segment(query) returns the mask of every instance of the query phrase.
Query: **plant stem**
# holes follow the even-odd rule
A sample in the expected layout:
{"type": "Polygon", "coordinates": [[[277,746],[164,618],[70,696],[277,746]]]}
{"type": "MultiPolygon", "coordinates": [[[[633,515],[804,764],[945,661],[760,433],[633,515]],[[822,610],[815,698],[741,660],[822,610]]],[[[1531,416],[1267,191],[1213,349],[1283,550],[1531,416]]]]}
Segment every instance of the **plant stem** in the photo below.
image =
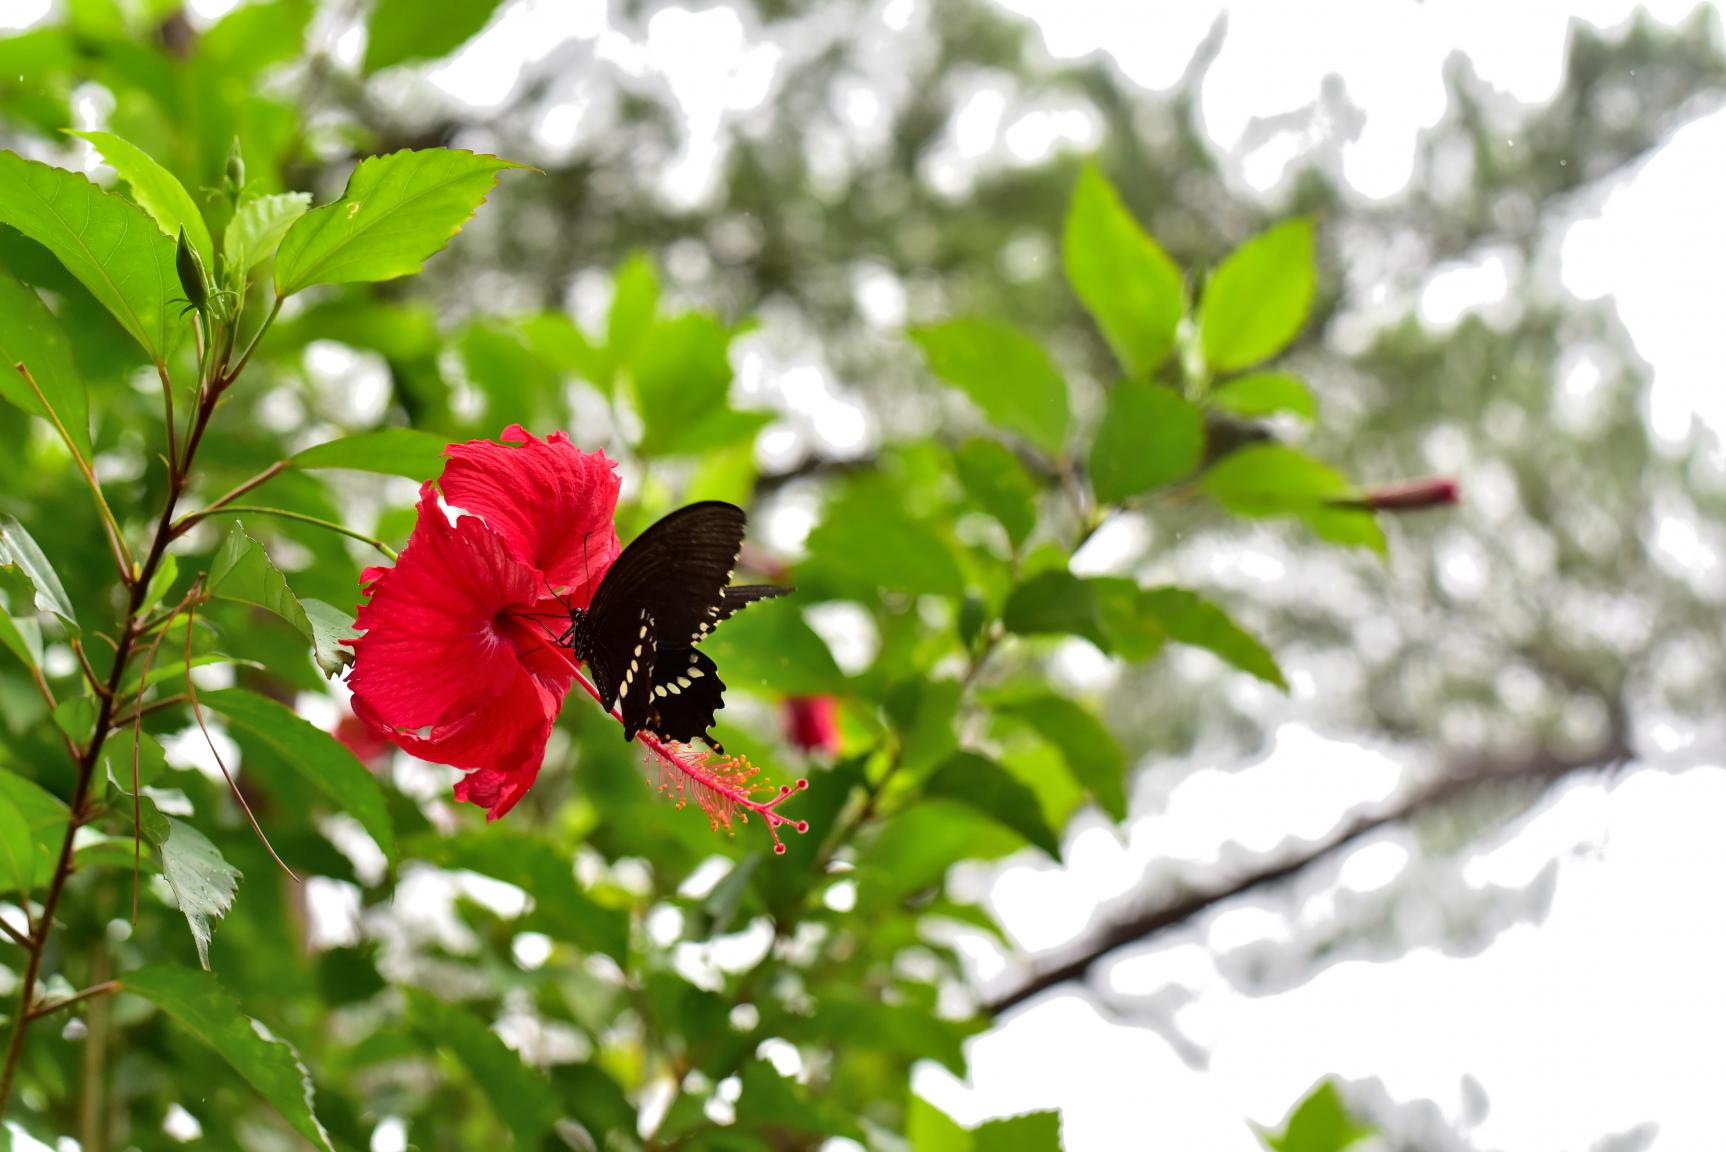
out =
{"type": "Polygon", "coordinates": [[[25,364],[17,363],[14,367],[28,385],[58,432],[93,493],[108,541],[113,552],[124,583],[133,578],[133,560],[117,523],[94,472],[92,461],[85,459],[77,444],[25,364]]]}
{"type": "MultiPolygon", "coordinates": [[[[31,1010],[30,1018],[34,1020],[45,1017],[84,1000],[114,992],[120,989],[121,983],[116,980],[105,980],[64,998],[38,1005],[31,1010]]],[[[98,954],[105,957],[105,949],[98,954]]]]}
{"type": "Polygon", "coordinates": [[[229,504],[240,496],[256,488],[292,466],[291,461],[281,460],[212,501],[203,510],[183,516],[175,525],[176,536],[183,531],[189,523],[229,504]]]}
{"type": "Polygon", "coordinates": [[[30,937],[0,917],[0,930],[21,947],[28,948],[30,944],[30,937]]]}
{"type": "MultiPolygon", "coordinates": [[[[373,546],[392,561],[398,560],[398,552],[381,541],[337,523],[290,510],[262,506],[229,504],[224,507],[226,511],[245,514],[268,515],[316,526],[373,546]]],[[[213,506],[181,518],[175,532],[176,537],[218,509],[213,506]]]]}
{"type": "MultiPolygon", "coordinates": [[[[76,831],[91,819],[91,785],[107,735],[111,731],[129,660],[140,637],[139,620],[148,588],[174,536],[174,519],[197,448],[207,428],[219,397],[245,362],[201,390],[182,456],[175,451],[171,380],[163,363],[156,363],[164,390],[168,444],[168,491],[146,558],[136,571],[127,573],[128,602],[105,692],[98,694],[98,711],[92,735],[80,755],[74,755],[76,771],[66,830],[42,905],[42,914],[30,932],[25,968],[19,987],[18,1004],[0,1072],[0,1116],[5,1114],[34,1006],[34,993],[59,902],[71,873],[76,831]]],[[[280,299],[255,335],[247,357],[280,308],[280,299]]]]}

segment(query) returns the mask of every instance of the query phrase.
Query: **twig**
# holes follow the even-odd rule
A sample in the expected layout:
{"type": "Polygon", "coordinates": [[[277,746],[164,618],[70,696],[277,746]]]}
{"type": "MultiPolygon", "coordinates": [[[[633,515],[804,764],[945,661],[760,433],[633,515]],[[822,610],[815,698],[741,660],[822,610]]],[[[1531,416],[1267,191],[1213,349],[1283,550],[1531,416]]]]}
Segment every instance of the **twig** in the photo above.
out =
{"type": "MultiPolygon", "coordinates": [[[[229,504],[225,506],[225,511],[240,514],[267,515],[317,526],[373,546],[392,561],[398,560],[398,552],[381,541],[337,523],[290,510],[261,506],[229,504]]],[[[215,505],[182,518],[174,530],[176,537],[207,516],[218,510],[215,505]]]]}
{"type": "Polygon", "coordinates": [[[100,695],[106,692],[106,687],[94,671],[88,659],[80,638],[74,637],[71,641],[71,647],[76,656],[88,685],[95,694],[100,695]]]}
{"type": "Polygon", "coordinates": [[[55,1013],[74,1004],[90,998],[113,993],[121,988],[121,982],[117,980],[108,980],[58,1000],[40,1004],[29,1011],[28,1018],[33,1021],[55,1013]]]}
{"type": "Polygon", "coordinates": [[[1229,900],[1292,877],[1384,827],[1400,823],[1484,785],[1524,780],[1549,784],[1571,773],[1624,759],[1631,753],[1623,741],[1614,738],[1587,756],[1567,757],[1545,754],[1510,764],[1486,764],[1443,778],[1382,813],[1357,818],[1315,848],[1285,861],[1259,869],[1223,886],[1202,890],[1172,903],[1109,925],[1095,934],[1076,956],[1033,976],[983,1007],[986,1013],[997,1016],[1056,986],[1085,978],[1097,963],[1121,948],[1180,925],[1229,900]]]}
{"type": "MultiPolygon", "coordinates": [[[[301,882],[299,877],[281,858],[274,848],[226,765],[207,727],[192,676],[193,668],[192,639],[196,600],[187,607],[187,620],[185,650],[185,662],[187,693],[197,723],[231,791],[240,805],[259,840],[284,872],[297,883],[301,882]]],[[[201,572],[194,582],[191,595],[195,595],[201,588],[204,577],[201,572]]]]}
{"type": "Polygon", "coordinates": [[[289,460],[280,460],[212,501],[200,511],[187,514],[175,526],[176,536],[184,530],[181,525],[204,516],[231,503],[242,495],[260,486],[292,466],[289,460]]]}
{"type": "Polygon", "coordinates": [[[93,463],[85,459],[77,444],[25,364],[16,362],[15,368],[28,385],[60,435],[93,493],[108,541],[115,557],[123,582],[131,582],[134,562],[94,472],[93,463]]]}
{"type": "Polygon", "coordinates": [[[11,924],[3,918],[0,918],[0,929],[11,939],[20,946],[28,949],[31,945],[31,940],[29,936],[11,924]]]}

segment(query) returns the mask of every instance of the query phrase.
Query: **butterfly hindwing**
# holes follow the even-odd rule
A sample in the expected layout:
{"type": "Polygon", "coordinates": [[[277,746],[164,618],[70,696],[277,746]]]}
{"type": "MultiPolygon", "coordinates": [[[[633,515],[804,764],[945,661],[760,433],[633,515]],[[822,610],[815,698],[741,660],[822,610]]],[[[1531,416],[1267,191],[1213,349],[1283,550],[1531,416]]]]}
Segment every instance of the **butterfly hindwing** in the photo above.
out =
{"type": "Polygon", "coordinates": [[[651,692],[648,729],[666,739],[683,742],[701,739],[711,740],[707,733],[715,721],[715,713],[723,707],[724,684],[712,659],[697,649],[683,648],[663,651],[651,692]]]}

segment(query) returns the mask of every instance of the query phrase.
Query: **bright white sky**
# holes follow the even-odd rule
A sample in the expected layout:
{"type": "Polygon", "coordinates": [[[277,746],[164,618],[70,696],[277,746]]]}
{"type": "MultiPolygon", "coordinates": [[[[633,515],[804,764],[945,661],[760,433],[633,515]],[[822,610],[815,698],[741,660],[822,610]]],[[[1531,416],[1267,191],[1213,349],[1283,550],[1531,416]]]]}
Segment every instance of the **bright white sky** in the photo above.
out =
{"type": "MultiPolygon", "coordinates": [[[[1520,884],[1552,868],[1551,912],[1538,924],[1511,928],[1471,958],[1419,952],[1388,963],[1343,957],[1302,986],[1255,998],[1236,992],[1219,970],[1230,952],[1277,938],[1280,920],[1257,909],[1234,910],[1133,954],[1111,969],[1110,988],[1124,996],[1183,986],[1195,997],[1164,1024],[1187,1043],[1110,1018],[1079,988],[1048,995],[973,1043],[967,1084],[931,1065],[918,1071],[916,1089],[966,1123],[1036,1107],[1061,1107],[1070,1150],[1259,1148],[1249,1122],[1271,1125],[1321,1076],[1379,1080],[1395,1101],[1430,1100],[1481,1149],[1575,1150],[1646,1123],[1659,1126],[1650,1148],[1679,1152],[1720,1145],[1716,1098],[1726,1078],[1726,907],[1716,893],[1726,869],[1726,770],[1694,760],[1673,774],[1578,780],[1531,818],[1458,864],[1462,884],[1520,884]]],[[[1613,28],[1631,13],[1626,0],[1560,4],[1537,0],[1332,0],[1324,5],[1113,0],[1001,0],[1036,23],[1054,57],[1106,52],[1136,82],[1160,90],[1176,81],[1221,9],[1229,9],[1228,35],[1201,92],[1205,127],[1244,185],[1271,191],[1304,142],[1280,136],[1252,143],[1250,121],[1307,106],[1333,74],[1369,119],[1343,153],[1345,174],[1361,198],[1394,197],[1409,180],[1415,134],[1443,113],[1442,63],[1460,50],[1486,80],[1526,102],[1545,101],[1558,87],[1569,20],[1613,28]]],[[[1567,232],[1561,246],[1564,283],[1583,298],[1610,294],[1654,375],[1647,411],[1656,434],[1671,443],[1726,425],[1716,339],[1726,297],[1718,271],[1726,254],[1726,114],[1698,118],[1567,232]]],[[[1151,859],[1214,860],[1225,845],[1267,850],[1296,823],[1301,836],[1320,836],[1344,807],[1386,795],[1400,772],[1392,756],[1324,739],[1290,721],[1260,767],[1197,773],[1118,832],[1091,825],[1070,840],[1065,868],[1033,860],[1006,868],[991,897],[1005,925],[1025,947],[1056,947],[1102,903],[1123,894],[1151,859]]],[[[778,49],[755,44],[729,10],[661,11],[639,42],[611,27],[605,1],[519,0],[463,56],[428,73],[437,88],[483,105],[504,100],[526,62],[566,35],[590,40],[633,75],[664,81],[691,117],[691,135],[669,184],[699,198],[718,153],[713,141],[725,117],[770,98],[778,49]]],[[[995,154],[1029,162],[1053,145],[1090,146],[1095,132],[1084,112],[1059,108],[1019,116],[984,82],[930,178],[959,191],[965,164],[995,154]]],[[[1421,302],[1428,319],[1443,324],[1509,290],[1506,268],[1491,258],[1435,276],[1421,302]]],[[[1391,883],[1409,862],[1394,834],[1366,844],[1339,869],[1338,891],[1314,895],[1302,918],[1391,883]]],[[[585,107],[579,91],[548,115],[540,133],[549,147],[576,139],[585,107]]],[[[0,0],[0,27],[23,27],[44,15],[50,0],[0,0]]],[[[879,17],[899,29],[932,0],[885,0],[879,17]]],[[[1688,15],[1689,0],[1645,4],[1668,23],[1688,15]]],[[[852,102],[860,132],[878,120],[866,91],[852,102]]],[[[981,976],[1000,975],[1001,958],[974,947],[981,976]]],[[[218,17],[234,0],[193,0],[201,18],[218,17]]],[[[399,1125],[374,1140],[376,1152],[400,1148],[399,1125]]],[[[338,52],[355,59],[363,46],[350,36],[338,52]]]]}

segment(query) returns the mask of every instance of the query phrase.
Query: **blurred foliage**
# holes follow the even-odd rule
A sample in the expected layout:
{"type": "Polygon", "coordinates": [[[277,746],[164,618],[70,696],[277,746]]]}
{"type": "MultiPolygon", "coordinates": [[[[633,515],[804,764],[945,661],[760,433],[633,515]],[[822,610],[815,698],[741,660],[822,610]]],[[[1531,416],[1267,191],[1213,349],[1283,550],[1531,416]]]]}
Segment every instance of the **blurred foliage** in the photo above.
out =
{"type": "MultiPolygon", "coordinates": [[[[415,1148],[803,1149],[835,1136],[886,1149],[1053,1149],[1059,1124],[1045,1112],[964,1129],[908,1091],[917,1060],[963,1072],[966,1039],[989,1025],[966,985],[954,927],[1006,940],[988,910],[948,890],[953,864],[1060,850],[1076,814],[1128,815],[1134,766],[1204,741],[1221,756],[1253,747],[1293,651],[1308,670],[1339,650],[1364,668],[1301,704],[1343,724],[1457,753],[1622,743],[1632,700],[1705,698],[1660,659],[1682,643],[1718,666],[1706,598],[1625,541],[1674,490],[1713,511],[1722,492],[1693,484],[1688,455],[1655,453],[1633,402],[1639,367],[1612,318],[1528,290],[1508,322],[1429,333],[1410,318],[1340,343],[1368,252],[1411,254],[1372,273],[1412,292],[1435,263],[1501,244],[1538,263],[1545,206],[1641,156],[1690,101],[1726,77],[1710,37],[1637,25],[1611,41],[1578,30],[1563,91],[1501,147],[1500,102],[1460,65],[1450,77],[1451,111],[1423,143],[1412,195],[1380,206],[1351,202],[1322,149],[1271,211],[1231,182],[1195,126],[1197,64],[1173,95],[1148,99],[1101,62],[1050,66],[1023,27],[982,3],[923,4],[896,30],[863,2],[742,7],[746,33],[791,44],[761,107],[726,115],[716,186],[692,199],[663,180],[681,144],[676,95],[638,80],[582,36],[546,46],[492,111],[440,99],[413,63],[447,56],[508,5],[333,5],[261,0],[204,25],[165,1],[71,0],[55,18],[0,43],[0,350],[34,370],[0,384],[0,644],[0,878],[16,893],[0,955],[23,1010],[94,991],[27,1030],[4,1115],[43,1140],[72,1134],[85,1150],[168,1147],[187,1112],[213,1148],[366,1147],[380,1122],[401,1123],[415,1148]],[[725,626],[708,646],[734,687],[721,736],[779,779],[810,778],[794,812],[812,827],[774,858],[759,827],[726,839],[642,784],[638,754],[579,696],[564,710],[539,785],[502,824],[450,803],[451,773],[339,743],[340,677],[360,572],[400,547],[442,446],[521,422],[621,460],[625,538],[679,503],[713,497],[814,521],[799,551],[755,539],[744,565],[800,589],[725,626]],[[979,77],[1006,78],[1014,107],[1079,100],[1103,126],[1099,156],[980,166],[953,187],[931,177],[959,102],[979,77]],[[1485,475],[1505,493],[1468,525],[1440,517],[1387,535],[1350,478],[1386,481],[1432,468],[1485,475]],[[811,361],[866,413],[866,444],[837,447],[814,435],[784,379],[811,361]],[[776,708],[811,693],[840,699],[840,753],[814,756],[779,737],[776,708]],[[1595,419],[1565,436],[1557,371],[1578,345],[1603,366],[1595,419]],[[1108,694],[1069,691],[1057,657],[1083,644],[1119,662],[1108,694]],[[1282,595],[1216,575],[1248,548],[1272,553],[1293,572],[1282,595]],[[1653,605],[1632,630],[1580,625],[1591,605],[1634,587],[1653,605]],[[579,97],[592,115],[572,150],[535,133],[550,109],[579,97]],[[1494,604],[1456,594],[1442,566],[1462,549],[1499,588],[1494,604]],[[880,93],[887,127],[858,134],[839,112],[847,85],[880,93]],[[1106,574],[1074,559],[1104,528],[1143,528],[1106,574]],[[868,642],[839,661],[829,604],[868,642]],[[204,723],[223,730],[221,772],[200,738],[204,723]],[[765,451],[763,430],[788,432],[794,453],[765,451]],[[115,175],[79,176],[92,145],[115,175]],[[363,59],[335,47],[363,24],[363,59]],[[1630,91],[1637,116],[1604,115],[1630,91]]],[[[1341,1148],[1359,1133],[1327,1085],[1298,1109],[1274,1148],[1341,1148]]],[[[657,6],[625,5],[615,19],[639,33],[657,6]]]]}

